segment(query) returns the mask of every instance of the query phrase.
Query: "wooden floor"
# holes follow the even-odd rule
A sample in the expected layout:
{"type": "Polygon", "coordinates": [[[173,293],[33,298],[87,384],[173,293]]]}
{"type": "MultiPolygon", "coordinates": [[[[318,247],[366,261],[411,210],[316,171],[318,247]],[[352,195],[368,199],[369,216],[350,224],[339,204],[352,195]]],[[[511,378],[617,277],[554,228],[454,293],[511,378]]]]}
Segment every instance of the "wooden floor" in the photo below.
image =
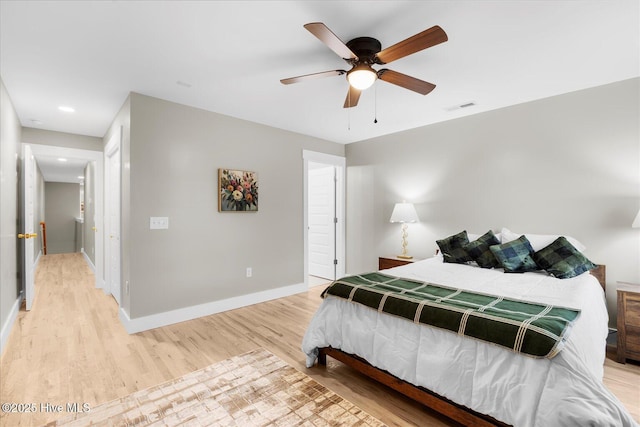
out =
{"type": "MultiPolygon", "coordinates": [[[[320,303],[321,285],[301,294],[132,335],[126,333],[118,318],[116,301],[94,287],[93,275],[80,253],[42,256],[36,274],[36,297],[33,309],[29,312],[21,311],[8,341],[0,366],[0,402],[31,403],[36,404],[37,412],[22,414],[0,413],[0,426],[28,426],[39,425],[66,415],[41,410],[46,404],[66,406],[68,402],[87,403],[92,406],[118,398],[259,347],[265,348],[379,419],[391,426],[452,426],[456,424],[331,360],[327,368],[306,368],[300,347],[305,328],[320,303]]],[[[621,365],[607,358],[605,365],[605,383],[620,399],[636,419],[640,421],[640,366],[636,364],[621,365]]]]}

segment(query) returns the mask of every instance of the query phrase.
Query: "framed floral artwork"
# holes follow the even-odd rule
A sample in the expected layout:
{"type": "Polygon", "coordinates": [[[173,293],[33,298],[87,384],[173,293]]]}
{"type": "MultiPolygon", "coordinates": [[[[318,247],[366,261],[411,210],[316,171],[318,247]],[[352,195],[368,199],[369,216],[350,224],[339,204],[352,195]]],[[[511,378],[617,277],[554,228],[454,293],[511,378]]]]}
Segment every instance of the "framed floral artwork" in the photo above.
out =
{"type": "Polygon", "coordinates": [[[257,173],[248,171],[225,169],[220,168],[218,172],[219,204],[218,203],[219,212],[254,212],[258,211],[258,180],[257,173]]]}

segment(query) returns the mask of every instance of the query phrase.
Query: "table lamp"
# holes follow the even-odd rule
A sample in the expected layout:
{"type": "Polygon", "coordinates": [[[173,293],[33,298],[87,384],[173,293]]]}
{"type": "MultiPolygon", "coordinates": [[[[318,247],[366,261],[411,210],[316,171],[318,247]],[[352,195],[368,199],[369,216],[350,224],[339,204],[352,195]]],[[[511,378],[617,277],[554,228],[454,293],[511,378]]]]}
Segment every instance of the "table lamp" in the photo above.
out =
{"type": "Polygon", "coordinates": [[[407,230],[407,223],[414,223],[419,221],[414,205],[411,203],[407,203],[403,201],[402,203],[396,203],[393,210],[390,220],[391,223],[402,223],[402,254],[396,256],[399,258],[406,259],[412,259],[413,257],[407,253],[407,239],[408,235],[407,230]]]}

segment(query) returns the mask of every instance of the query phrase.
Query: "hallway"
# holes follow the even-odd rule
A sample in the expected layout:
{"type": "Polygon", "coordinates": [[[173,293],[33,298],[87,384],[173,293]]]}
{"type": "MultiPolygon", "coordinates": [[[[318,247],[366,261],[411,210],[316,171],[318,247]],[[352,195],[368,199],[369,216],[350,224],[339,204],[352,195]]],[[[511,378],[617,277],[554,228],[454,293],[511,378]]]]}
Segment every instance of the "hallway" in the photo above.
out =
{"type": "MultiPolygon", "coordinates": [[[[112,297],[95,288],[93,273],[79,252],[41,256],[35,275],[36,292],[33,308],[28,312],[22,308],[9,338],[1,367],[1,402],[66,404],[66,402],[93,402],[105,400],[104,391],[118,388],[109,372],[109,364],[116,366],[116,357],[120,356],[115,337],[126,333],[117,317],[117,306],[112,297]]],[[[32,425],[34,421],[44,422],[46,414],[37,414],[32,421],[26,421],[31,418],[24,415],[19,424],[14,423],[15,415],[1,414],[13,420],[2,425],[32,425]]]]}

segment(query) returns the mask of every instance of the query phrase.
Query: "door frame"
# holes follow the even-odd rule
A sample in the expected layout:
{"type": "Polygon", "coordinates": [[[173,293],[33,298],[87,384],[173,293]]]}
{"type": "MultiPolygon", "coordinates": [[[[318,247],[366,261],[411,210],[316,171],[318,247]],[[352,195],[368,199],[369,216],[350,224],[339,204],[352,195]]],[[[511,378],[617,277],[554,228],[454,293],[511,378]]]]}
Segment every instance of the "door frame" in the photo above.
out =
{"type": "Polygon", "coordinates": [[[105,284],[103,289],[106,294],[112,295],[120,307],[123,294],[122,289],[122,245],[121,241],[122,219],[121,211],[122,207],[121,193],[122,179],[122,127],[120,127],[110,138],[105,147],[104,152],[104,199],[105,203],[103,236],[105,244],[104,259],[105,284]],[[119,283],[120,287],[117,298],[113,293],[111,287],[111,251],[112,247],[109,236],[110,226],[109,213],[110,209],[109,202],[112,196],[110,183],[112,170],[110,162],[112,156],[117,152],[119,162],[120,166],[118,170],[119,178],[119,185],[117,197],[120,199],[120,213],[119,217],[120,229],[119,231],[120,239],[117,249],[120,253],[119,259],[120,263],[119,267],[120,277],[119,283]]]}
{"type": "Polygon", "coordinates": [[[345,261],[345,239],[346,205],[345,201],[346,195],[346,158],[339,156],[306,150],[303,150],[303,223],[304,265],[304,282],[307,287],[309,286],[308,273],[309,273],[308,226],[308,182],[309,162],[325,164],[336,167],[336,213],[337,221],[335,230],[336,234],[335,245],[336,249],[335,258],[337,261],[336,270],[336,277],[341,277],[345,275],[346,268],[345,261]]]}
{"type": "Polygon", "coordinates": [[[21,251],[22,289],[25,301],[25,307],[27,311],[31,311],[35,298],[35,293],[34,278],[37,261],[39,257],[35,257],[34,250],[34,240],[30,237],[31,233],[38,235],[40,234],[34,225],[35,218],[34,205],[35,196],[34,192],[36,184],[35,177],[36,161],[30,145],[28,144],[22,144],[21,154],[22,158],[21,179],[22,183],[21,188],[21,197],[20,216],[21,228],[18,236],[23,235],[27,235],[27,237],[18,237],[22,240],[21,251]]]}
{"type": "Polygon", "coordinates": [[[38,156],[58,156],[67,158],[80,159],[95,162],[95,174],[94,178],[95,186],[95,206],[94,221],[96,229],[94,245],[95,269],[95,288],[104,288],[105,284],[104,277],[104,268],[103,235],[101,231],[103,227],[103,180],[104,176],[103,167],[103,151],[97,151],[57,146],[34,144],[29,143],[37,162],[38,156]]]}

